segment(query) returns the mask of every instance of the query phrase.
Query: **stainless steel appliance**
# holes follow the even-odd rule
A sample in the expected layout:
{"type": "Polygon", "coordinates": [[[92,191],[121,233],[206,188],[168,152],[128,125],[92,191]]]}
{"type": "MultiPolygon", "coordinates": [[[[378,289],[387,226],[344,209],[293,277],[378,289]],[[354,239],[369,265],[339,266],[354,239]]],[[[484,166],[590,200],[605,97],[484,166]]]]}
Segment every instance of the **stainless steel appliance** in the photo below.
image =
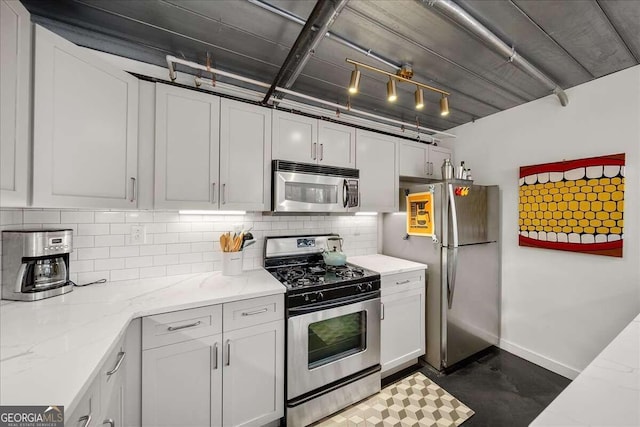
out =
{"type": "Polygon", "coordinates": [[[438,370],[444,370],[486,348],[497,344],[500,336],[500,303],[499,254],[499,192],[497,186],[470,186],[466,195],[467,182],[446,181],[442,183],[419,185],[401,182],[401,211],[406,210],[406,193],[433,192],[435,238],[411,236],[406,236],[406,213],[385,214],[383,218],[383,254],[429,264],[426,298],[426,361],[438,370]]]}
{"type": "Polygon", "coordinates": [[[6,230],[2,232],[2,299],[32,301],[55,296],[72,291],[74,284],[69,279],[69,254],[73,251],[72,236],[72,229],[40,230],[6,230]]]}
{"type": "Polygon", "coordinates": [[[337,235],[312,235],[287,237],[267,237],[265,244],[265,268],[287,287],[286,302],[287,311],[286,372],[286,419],[289,426],[305,426],[378,392],[381,384],[380,363],[380,274],[349,264],[341,266],[329,266],[323,262],[322,251],[326,246],[328,239],[337,235]]]}
{"type": "Polygon", "coordinates": [[[300,163],[278,160],[274,160],[272,165],[273,175],[272,185],[273,203],[273,212],[354,212],[359,210],[359,171],[355,169],[342,168],[300,163]]]}

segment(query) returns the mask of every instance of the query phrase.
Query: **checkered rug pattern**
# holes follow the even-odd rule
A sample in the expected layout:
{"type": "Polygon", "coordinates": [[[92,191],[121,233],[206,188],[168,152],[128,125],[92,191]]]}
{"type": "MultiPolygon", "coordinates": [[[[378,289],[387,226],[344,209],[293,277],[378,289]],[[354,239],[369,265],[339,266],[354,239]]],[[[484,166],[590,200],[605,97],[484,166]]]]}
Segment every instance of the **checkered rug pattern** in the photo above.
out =
{"type": "Polygon", "coordinates": [[[416,373],[383,389],[377,394],[345,409],[315,424],[314,427],[396,427],[423,426],[446,427],[458,426],[473,415],[474,411],[469,408],[421,373],[416,373]]]}

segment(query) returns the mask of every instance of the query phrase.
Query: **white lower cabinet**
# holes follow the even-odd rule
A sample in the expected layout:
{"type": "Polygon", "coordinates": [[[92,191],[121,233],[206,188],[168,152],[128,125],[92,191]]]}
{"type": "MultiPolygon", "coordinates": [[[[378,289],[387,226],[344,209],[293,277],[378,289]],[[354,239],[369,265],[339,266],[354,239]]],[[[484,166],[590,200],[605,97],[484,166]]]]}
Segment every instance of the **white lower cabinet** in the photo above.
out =
{"type": "Polygon", "coordinates": [[[391,370],[424,354],[425,350],[425,270],[409,273],[403,273],[382,277],[381,354],[382,375],[391,370]]]}
{"type": "Polygon", "coordinates": [[[222,425],[222,369],[219,353],[223,334],[219,334],[143,351],[142,364],[142,426],[158,427],[189,426],[198,427],[222,425]]]}
{"type": "Polygon", "coordinates": [[[214,427],[225,426],[261,426],[280,419],[284,414],[284,295],[278,295],[239,301],[220,305],[151,316],[143,319],[142,384],[142,426],[150,427],[175,426],[214,427]],[[200,336],[207,331],[219,330],[215,325],[222,325],[223,311],[226,324],[222,333],[200,336]]]}

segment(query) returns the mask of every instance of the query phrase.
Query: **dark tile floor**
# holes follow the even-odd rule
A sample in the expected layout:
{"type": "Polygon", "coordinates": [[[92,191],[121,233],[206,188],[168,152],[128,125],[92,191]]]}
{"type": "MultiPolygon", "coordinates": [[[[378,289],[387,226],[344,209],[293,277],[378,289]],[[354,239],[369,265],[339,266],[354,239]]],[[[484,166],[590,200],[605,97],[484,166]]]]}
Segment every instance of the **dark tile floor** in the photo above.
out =
{"type": "Polygon", "coordinates": [[[451,394],[475,411],[475,415],[465,422],[462,427],[514,427],[527,426],[571,381],[505,351],[495,348],[489,350],[482,356],[447,375],[441,374],[429,366],[416,366],[387,378],[383,382],[383,387],[406,376],[410,373],[419,370],[451,394]]]}

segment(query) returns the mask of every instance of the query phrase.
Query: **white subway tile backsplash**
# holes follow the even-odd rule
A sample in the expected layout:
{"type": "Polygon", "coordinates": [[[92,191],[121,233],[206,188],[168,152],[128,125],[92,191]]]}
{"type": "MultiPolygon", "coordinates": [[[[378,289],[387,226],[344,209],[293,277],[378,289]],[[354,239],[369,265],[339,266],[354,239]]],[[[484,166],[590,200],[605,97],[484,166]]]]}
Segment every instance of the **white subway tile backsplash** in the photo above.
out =
{"type": "Polygon", "coordinates": [[[99,235],[95,237],[95,247],[114,246],[123,246],[125,241],[125,235],[99,235]]]}
{"type": "Polygon", "coordinates": [[[142,223],[153,222],[154,216],[152,212],[142,211],[138,211],[134,212],[125,212],[125,221],[128,223],[142,223]]]}
{"type": "Polygon", "coordinates": [[[142,256],[140,257],[132,257],[126,258],[125,264],[126,268],[132,268],[149,267],[153,266],[153,256],[142,256]]]}
{"type": "Polygon", "coordinates": [[[141,256],[150,255],[164,255],[166,252],[166,245],[162,244],[158,245],[144,245],[140,247],[140,254],[141,256]]]}
{"type": "Polygon", "coordinates": [[[106,235],[110,234],[110,228],[109,224],[78,224],[78,228],[77,235],[106,235]]]}
{"type": "Polygon", "coordinates": [[[116,270],[125,268],[125,258],[113,258],[109,259],[99,259],[94,261],[95,265],[95,270],[116,270]]]}
{"type": "Polygon", "coordinates": [[[95,270],[94,265],[94,261],[92,260],[83,260],[79,261],[76,261],[72,263],[70,263],[70,273],[92,272],[95,270]]]}
{"type": "Polygon", "coordinates": [[[61,223],[94,223],[94,212],[88,211],[61,211],[61,223]]]}
{"type": "Polygon", "coordinates": [[[94,247],[94,236],[82,236],[74,235],[73,238],[73,247],[76,249],[81,248],[94,247]]]}
{"type": "Polygon", "coordinates": [[[125,223],[125,212],[105,211],[103,212],[98,210],[95,214],[95,223],[125,223]]]}
{"type": "Polygon", "coordinates": [[[111,270],[110,275],[110,281],[130,280],[139,279],[139,268],[134,268],[132,269],[111,270]]]}
{"type": "Polygon", "coordinates": [[[78,259],[81,260],[96,259],[105,258],[109,258],[109,254],[110,250],[107,246],[102,248],[80,248],[76,250],[78,254],[78,259]]]}
{"type": "Polygon", "coordinates": [[[167,276],[171,276],[184,274],[188,274],[192,272],[191,267],[191,265],[187,264],[180,264],[176,265],[167,265],[166,268],[166,272],[167,276]]]}
{"type": "Polygon", "coordinates": [[[72,279],[83,283],[104,278],[114,281],[221,270],[220,234],[227,231],[233,232],[253,227],[252,231],[257,243],[245,251],[243,265],[245,269],[262,267],[263,262],[263,242],[265,236],[290,235],[337,232],[345,238],[345,251],[349,255],[372,254],[377,252],[377,217],[338,216],[318,215],[275,216],[252,213],[244,215],[181,215],[177,212],[149,211],[92,211],[45,209],[0,209],[0,229],[65,227],[74,230],[74,252],[70,254],[72,279]],[[131,225],[144,225],[146,234],[146,244],[131,243],[131,225]]]}
{"type": "Polygon", "coordinates": [[[154,267],[140,268],[139,274],[141,279],[143,278],[147,278],[160,277],[166,276],[166,266],[158,266],[154,267]]]}
{"type": "Polygon", "coordinates": [[[42,224],[61,223],[59,210],[23,210],[23,220],[25,224],[42,224]]]}
{"type": "Polygon", "coordinates": [[[128,257],[139,256],[140,252],[139,246],[120,246],[116,247],[110,247],[110,257],[114,258],[119,257],[128,257]]]}

